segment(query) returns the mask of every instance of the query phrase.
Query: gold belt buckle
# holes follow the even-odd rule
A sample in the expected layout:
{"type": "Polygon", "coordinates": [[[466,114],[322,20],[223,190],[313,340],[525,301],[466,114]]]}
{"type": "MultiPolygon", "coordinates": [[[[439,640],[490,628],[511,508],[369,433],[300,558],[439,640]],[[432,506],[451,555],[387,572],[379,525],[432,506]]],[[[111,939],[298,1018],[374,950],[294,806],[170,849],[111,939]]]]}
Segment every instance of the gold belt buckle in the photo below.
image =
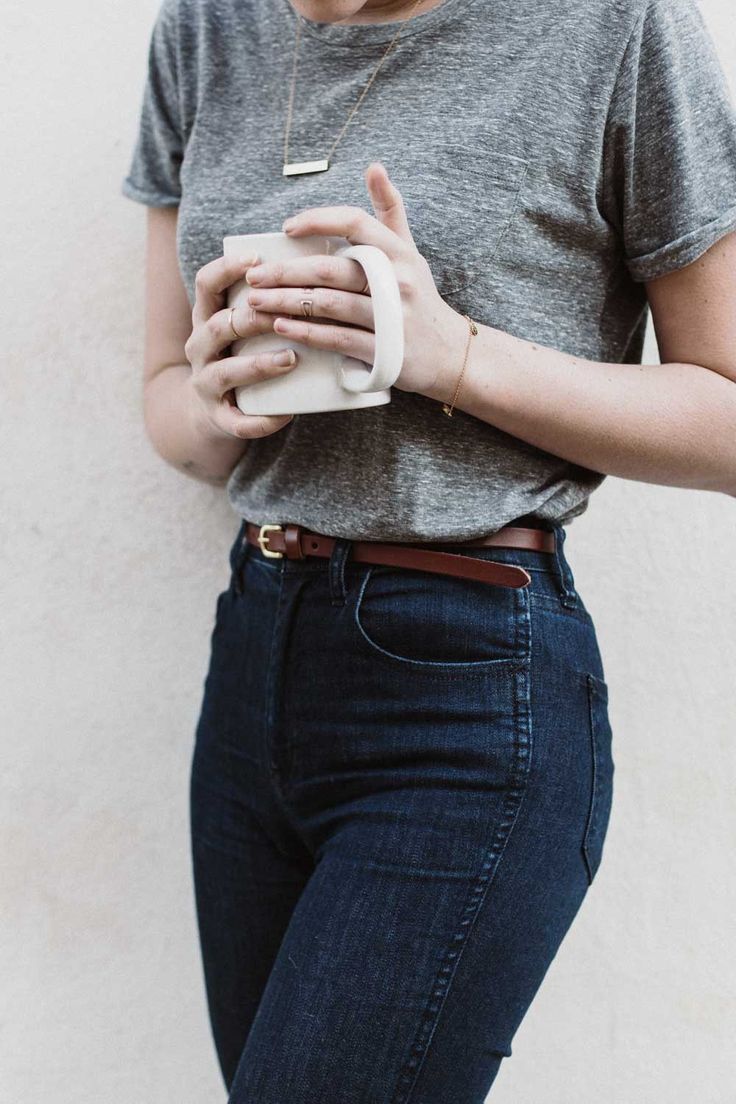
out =
{"type": "Polygon", "coordinates": [[[265,546],[268,539],[267,534],[268,531],[283,531],[283,527],[278,524],[261,524],[257,539],[260,549],[265,556],[271,558],[283,558],[284,553],[278,551],[270,550],[265,546]]]}

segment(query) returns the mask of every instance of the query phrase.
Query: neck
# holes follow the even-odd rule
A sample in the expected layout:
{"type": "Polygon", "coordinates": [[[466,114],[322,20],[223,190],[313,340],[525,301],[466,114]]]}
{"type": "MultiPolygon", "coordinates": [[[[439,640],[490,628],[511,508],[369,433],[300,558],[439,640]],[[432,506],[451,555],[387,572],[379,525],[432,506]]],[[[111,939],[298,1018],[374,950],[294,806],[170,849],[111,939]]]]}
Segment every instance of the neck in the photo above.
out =
{"type": "Polygon", "coordinates": [[[422,0],[417,4],[412,0],[408,4],[406,0],[367,0],[360,10],[352,16],[335,22],[346,24],[355,23],[379,23],[399,20],[408,18],[414,8],[422,12],[426,7],[437,6],[429,0],[422,0]]]}
{"type": "Polygon", "coordinates": [[[365,0],[359,10],[342,18],[331,18],[324,10],[320,13],[317,9],[326,7],[340,8],[339,0],[325,6],[309,0],[301,0],[295,6],[307,19],[330,22],[337,25],[370,24],[378,24],[403,20],[440,6],[445,0],[422,0],[418,3],[413,0],[365,0]]]}

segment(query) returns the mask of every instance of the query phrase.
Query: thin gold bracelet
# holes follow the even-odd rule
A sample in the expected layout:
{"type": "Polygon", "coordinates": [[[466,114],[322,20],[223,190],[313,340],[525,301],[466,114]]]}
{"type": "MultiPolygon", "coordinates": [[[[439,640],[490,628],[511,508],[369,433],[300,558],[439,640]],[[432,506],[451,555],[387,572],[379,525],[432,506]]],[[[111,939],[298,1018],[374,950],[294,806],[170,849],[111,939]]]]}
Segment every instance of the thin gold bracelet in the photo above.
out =
{"type": "Polygon", "coordinates": [[[453,397],[450,403],[442,403],[442,411],[447,415],[451,417],[453,408],[454,408],[459,391],[464,372],[467,365],[471,336],[478,334],[478,327],[468,314],[463,314],[469,324],[469,331],[466,346],[463,364],[458,379],[453,397]]]}

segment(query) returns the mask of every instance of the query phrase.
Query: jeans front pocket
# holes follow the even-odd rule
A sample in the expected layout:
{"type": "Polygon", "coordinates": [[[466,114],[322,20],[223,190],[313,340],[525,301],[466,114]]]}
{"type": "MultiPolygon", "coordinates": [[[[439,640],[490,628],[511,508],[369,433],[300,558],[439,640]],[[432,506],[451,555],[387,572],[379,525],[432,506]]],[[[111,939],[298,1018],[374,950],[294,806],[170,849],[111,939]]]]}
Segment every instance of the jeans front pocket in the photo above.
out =
{"type": "Polygon", "coordinates": [[[591,768],[591,796],[585,832],[582,847],[589,883],[593,881],[601,861],[604,842],[611,813],[615,765],[612,753],[612,733],[608,713],[608,689],[606,681],[588,672],[585,676],[587,686],[591,768]]]}
{"type": "Polygon", "coordinates": [[[441,672],[473,673],[493,670],[501,664],[523,663],[529,659],[531,646],[530,612],[527,588],[503,587],[465,578],[432,574],[415,569],[375,565],[368,568],[359,589],[354,611],[354,620],[363,643],[375,655],[395,664],[441,672]]]}

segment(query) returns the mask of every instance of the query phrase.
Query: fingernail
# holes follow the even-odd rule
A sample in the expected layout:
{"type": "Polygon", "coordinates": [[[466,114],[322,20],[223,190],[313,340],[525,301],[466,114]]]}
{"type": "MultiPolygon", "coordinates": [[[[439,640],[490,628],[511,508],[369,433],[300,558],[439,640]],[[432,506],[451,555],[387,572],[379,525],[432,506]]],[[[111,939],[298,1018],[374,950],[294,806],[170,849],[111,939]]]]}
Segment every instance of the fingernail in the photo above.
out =
{"type": "Polygon", "coordinates": [[[292,229],[297,225],[296,220],[292,218],[285,220],[282,224],[282,231],[287,232],[292,229]]]}
{"type": "Polygon", "coordinates": [[[253,268],[249,268],[246,274],[246,281],[250,284],[257,282],[263,273],[263,269],[253,265],[253,268]]]}
{"type": "Polygon", "coordinates": [[[296,352],[292,349],[288,349],[275,354],[273,358],[275,364],[283,365],[294,364],[296,361],[296,352]]]}
{"type": "Polygon", "coordinates": [[[260,254],[255,253],[248,256],[242,257],[240,263],[244,266],[250,266],[256,264],[260,261],[260,254]]]}

